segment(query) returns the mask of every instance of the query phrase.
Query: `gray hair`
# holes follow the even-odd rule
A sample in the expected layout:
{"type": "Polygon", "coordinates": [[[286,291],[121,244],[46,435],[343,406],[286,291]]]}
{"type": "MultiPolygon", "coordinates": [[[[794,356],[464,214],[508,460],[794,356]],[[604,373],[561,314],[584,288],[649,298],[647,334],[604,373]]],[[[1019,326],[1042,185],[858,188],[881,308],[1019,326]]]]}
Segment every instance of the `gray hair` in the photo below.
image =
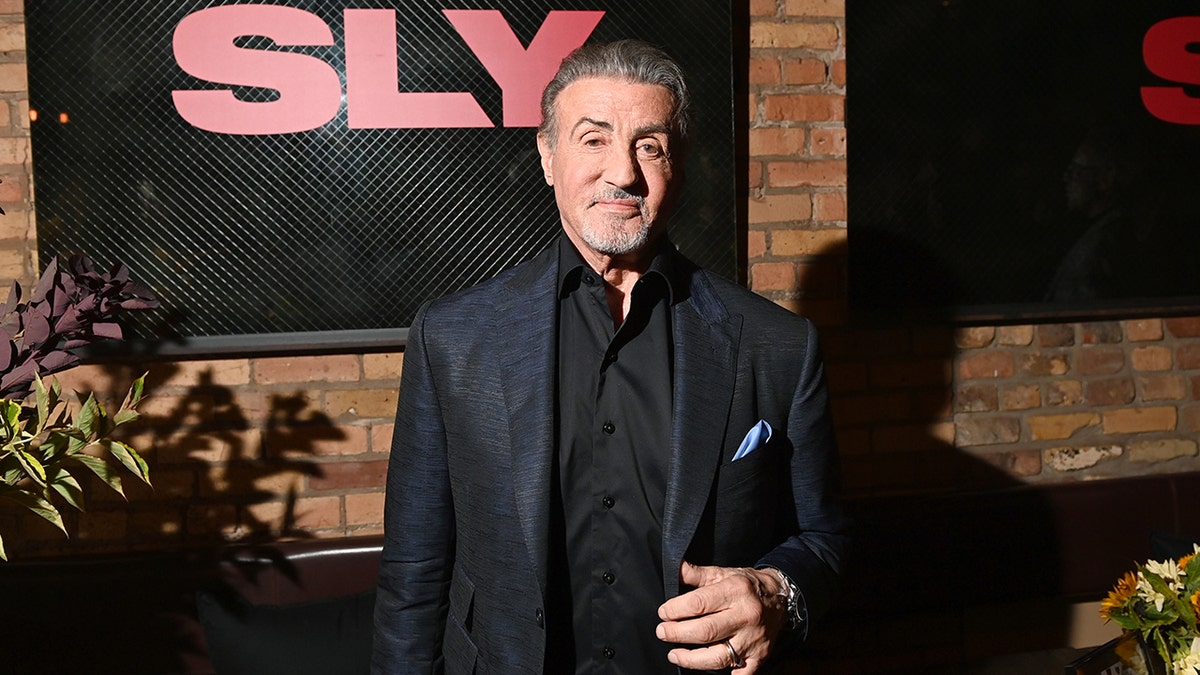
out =
{"type": "Polygon", "coordinates": [[[576,49],[565,58],[556,74],[543,91],[541,102],[542,121],[537,132],[546,137],[551,147],[555,147],[557,140],[555,107],[558,96],[569,85],[578,80],[593,77],[617,79],[628,83],[658,85],[666,88],[675,98],[671,123],[681,151],[687,148],[690,99],[683,71],[677,62],[659,48],[639,40],[625,39],[611,43],[585,45],[576,49]]]}

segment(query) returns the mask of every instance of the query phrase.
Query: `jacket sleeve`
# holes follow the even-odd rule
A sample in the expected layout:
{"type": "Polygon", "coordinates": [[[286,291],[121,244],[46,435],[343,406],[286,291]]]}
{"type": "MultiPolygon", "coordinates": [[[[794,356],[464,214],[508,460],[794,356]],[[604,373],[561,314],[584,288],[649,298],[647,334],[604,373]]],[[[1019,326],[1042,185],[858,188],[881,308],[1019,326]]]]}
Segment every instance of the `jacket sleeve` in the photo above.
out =
{"type": "Polygon", "coordinates": [[[808,346],[790,408],[787,434],[794,450],[790,462],[790,505],[795,511],[795,533],[762,558],[756,565],[774,567],[784,572],[796,586],[800,594],[801,615],[806,619],[793,638],[800,641],[807,637],[810,624],[827,610],[832,601],[838,578],[849,544],[848,521],[838,500],[840,485],[837,453],[822,362],[815,329],[810,324],[808,346]]]}
{"type": "Polygon", "coordinates": [[[454,559],[454,523],[452,497],[449,482],[446,436],[424,331],[429,304],[418,311],[407,340],[386,488],[384,516],[385,530],[374,619],[372,673],[439,673],[443,670],[442,647],[448,604],[448,590],[454,559]]]}

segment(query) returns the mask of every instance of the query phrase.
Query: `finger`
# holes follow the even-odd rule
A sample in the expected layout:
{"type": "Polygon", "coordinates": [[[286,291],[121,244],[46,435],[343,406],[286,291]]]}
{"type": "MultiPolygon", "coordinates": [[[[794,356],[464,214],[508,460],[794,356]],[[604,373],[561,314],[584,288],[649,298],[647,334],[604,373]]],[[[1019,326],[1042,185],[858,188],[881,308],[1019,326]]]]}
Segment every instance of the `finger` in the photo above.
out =
{"type": "Polygon", "coordinates": [[[728,585],[717,584],[698,588],[666,601],[658,609],[659,618],[665,621],[676,621],[718,612],[728,608],[731,591],[728,585]]]}
{"type": "Polygon", "coordinates": [[[724,641],[692,649],[679,648],[671,650],[668,654],[668,660],[679,667],[696,670],[716,670],[730,667],[734,664],[724,641]]]}
{"type": "Polygon", "coordinates": [[[735,634],[740,627],[736,617],[730,611],[700,616],[683,621],[665,621],[656,626],[656,636],[663,641],[676,644],[701,645],[712,643],[735,634]]]}
{"type": "Polygon", "coordinates": [[[704,566],[694,565],[684,560],[681,565],[680,577],[683,584],[694,587],[703,587],[717,582],[729,574],[728,568],[713,566],[704,566]]]}

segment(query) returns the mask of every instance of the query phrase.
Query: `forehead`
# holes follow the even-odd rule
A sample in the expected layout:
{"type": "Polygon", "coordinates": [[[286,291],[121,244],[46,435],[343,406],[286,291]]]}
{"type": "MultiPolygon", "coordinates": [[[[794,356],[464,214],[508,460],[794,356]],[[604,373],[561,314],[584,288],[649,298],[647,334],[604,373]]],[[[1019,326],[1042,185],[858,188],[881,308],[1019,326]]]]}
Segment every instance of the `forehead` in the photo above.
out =
{"type": "Polygon", "coordinates": [[[576,80],[563,89],[555,103],[557,120],[560,130],[574,128],[580,121],[589,120],[614,125],[631,124],[637,127],[658,126],[669,128],[673,114],[674,97],[670,90],[661,85],[630,82],[613,78],[589,77],[576,80]]]}

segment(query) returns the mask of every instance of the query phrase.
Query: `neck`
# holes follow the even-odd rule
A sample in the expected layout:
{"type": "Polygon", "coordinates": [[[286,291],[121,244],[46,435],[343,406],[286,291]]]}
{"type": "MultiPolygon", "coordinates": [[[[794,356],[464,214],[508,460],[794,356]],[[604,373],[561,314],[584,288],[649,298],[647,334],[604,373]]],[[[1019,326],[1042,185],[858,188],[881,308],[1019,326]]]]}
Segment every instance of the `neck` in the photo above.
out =
{"type": "Polygon", "coordinates": [[[658,245],[656,240],[649,241],[641,248],[626,254],[612,255],[596,251],[581,241],[577,241],[569,230],[567,235],[587,265],[605,281],[605,289],[609,307],[616,328],[622,324],[630,308],[632,290],[643,273],[648,269],[658,245]]]}

